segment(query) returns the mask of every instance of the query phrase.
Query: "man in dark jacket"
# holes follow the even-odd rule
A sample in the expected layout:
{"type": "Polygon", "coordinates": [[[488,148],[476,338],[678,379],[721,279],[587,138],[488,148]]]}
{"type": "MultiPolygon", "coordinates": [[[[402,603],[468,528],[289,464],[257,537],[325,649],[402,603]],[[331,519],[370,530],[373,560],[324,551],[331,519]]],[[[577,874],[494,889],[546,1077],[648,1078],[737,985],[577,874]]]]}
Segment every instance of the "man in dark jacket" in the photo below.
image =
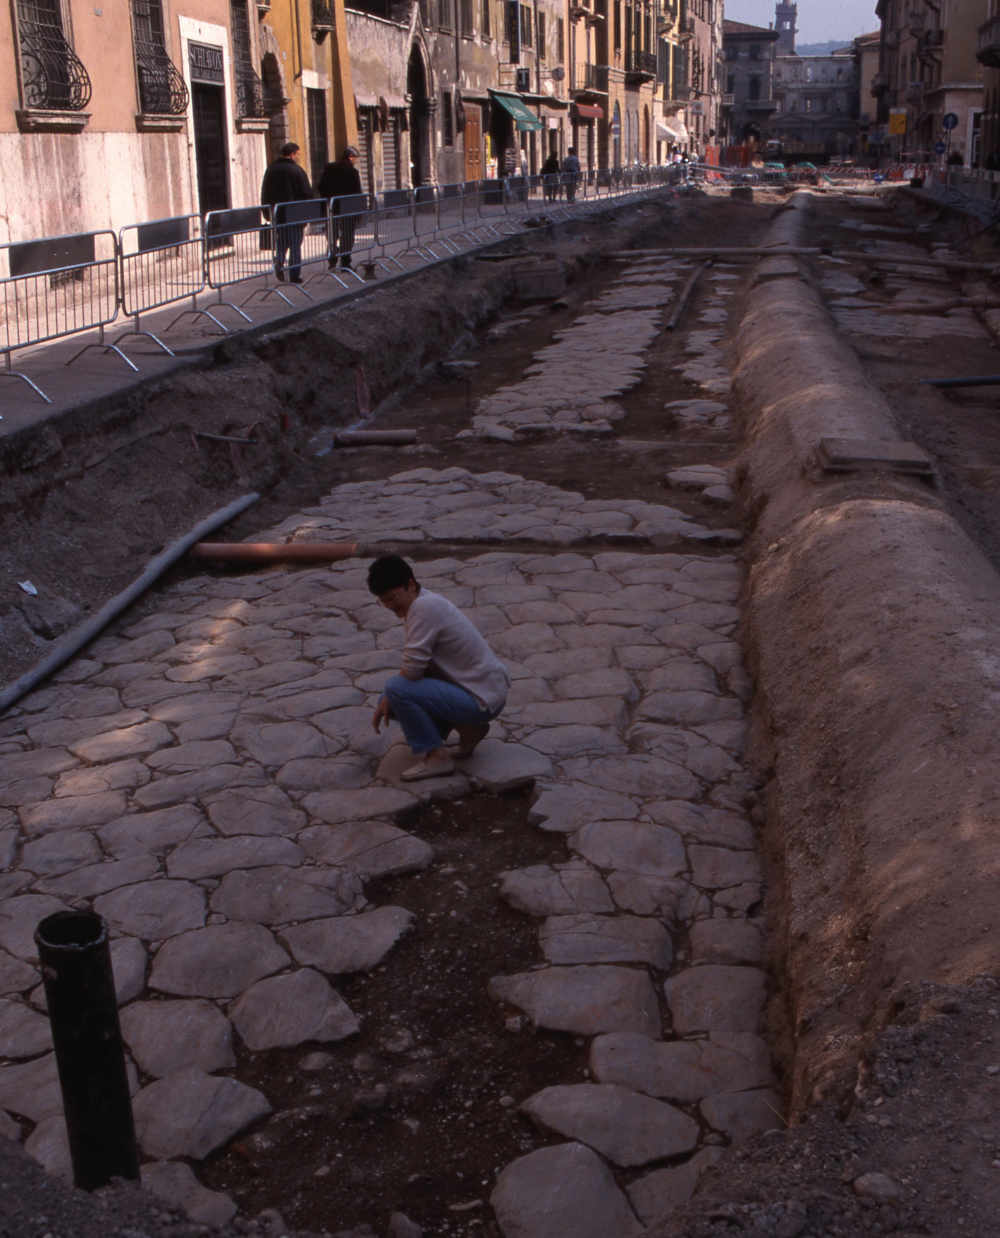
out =
{"type": "MultiPolygon", "coordinates": [[[[301,251],[304,223],[296,221],[296,212],[288,204],[313,200],[313,190],[306,172],[296,163],[300,148],[295,142],[288,142],[281,147],[278,158],[268,166],[263,177],[260,202],[270,207],[275,230],[274,264],[277,278],[283,281],[287,255],[290,282],[301,283],[301,251]]],[[[300,208],[299,218],[304,220],[300,208]]]]}
{"type": "Polygon", "coordinates": [[[320,197],[334,199],[331,212],[334,216],[328,265],[332,269],[336,267],[339,255],[340,265],[344,268],[350,268],[355,231],[358,216],[365,204],[362,200],[351,202],[338,201],[345,197],[360,197],[363,193],[361,178],[355,164],[360,152],[353,146],[347,146],[339,160],[328,164],[322,173],[318,186],[320,197]]]}

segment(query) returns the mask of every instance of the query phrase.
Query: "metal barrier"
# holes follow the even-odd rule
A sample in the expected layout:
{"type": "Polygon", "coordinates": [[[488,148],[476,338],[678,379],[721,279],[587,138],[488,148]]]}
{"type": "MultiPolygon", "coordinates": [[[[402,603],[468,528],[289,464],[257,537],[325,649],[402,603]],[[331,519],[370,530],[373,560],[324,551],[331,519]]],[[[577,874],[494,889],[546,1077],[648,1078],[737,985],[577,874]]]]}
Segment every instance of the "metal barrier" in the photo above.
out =
{"type": "Polygon", "coordinates": [[[117,319],[119,308],[119,271],[117,238],[111,230],[104,230],[0,246],[0,301],[3,311],[0,321],[0,351],[4,356],[4,368],[0,375],[20,378],[48,403],[52,401],[29,377],[11,366],[11,352],[96,328],[99,332],[99,342],[85,345],[65,363],[70,364],[88,349],[96,346],[115,353],[135,372],[139,368],[114,344],[105,340],[105,328],[117,319]]]}
{"type": "Polygon", "coordinates": [[[170,356],[176,354],[152,332],[141,328],[141,315],[189,297],[193,307],[190,313],[200,313],[195,298],[205,287],[205,266],[201,216],[193,214],[126,226],[119,233],[121,312],[132,321],[132,328],[119,334],[114,343],[134,335],[148,337],[170,356]]]}
{"type": "Polygon", "coordinates": [[[231,331],[218,314],[228,308],[249,326],[253,320],[243,308],[254,298],[274,296],[293,307],[292,289],[311,300],[303,275],[333,279],[343,290],[364,280],[349,261],[360,254],[366,267],[403,271],[408,260],[423,264],[521,231],[526,217],[537,210],[558,218],[570,218],[608,198],[649,193],[680,175],[678,169],[637,168],[525,176],[387,191],[371,201],[364,195],[281,204],[272,210],[262,205],[167,218],[110,230],[0,245],[0,375],[22,379],[47,403],[52,401],[28,375],[12,368],[12,352],[93,329],[99,337],[77,351],[67,365],[92,347],[113,352],[135,372],[139,368],[117,345],[130,336],[145,336],[171,357],[174,352],[142,322],[153,311],[185,301],[191,302],[158,331],[168,331],[187,316],[204,317],[223,335],[231,331]],[[112,341],[106,340],[105,329],[121,317],[131,324],[112,341]],[[226,291],[242,285],[248,289],[241,305],[225,298],[226,291]],[[215,297],[205,305],[198,301],[208,293],[215,297]]]}

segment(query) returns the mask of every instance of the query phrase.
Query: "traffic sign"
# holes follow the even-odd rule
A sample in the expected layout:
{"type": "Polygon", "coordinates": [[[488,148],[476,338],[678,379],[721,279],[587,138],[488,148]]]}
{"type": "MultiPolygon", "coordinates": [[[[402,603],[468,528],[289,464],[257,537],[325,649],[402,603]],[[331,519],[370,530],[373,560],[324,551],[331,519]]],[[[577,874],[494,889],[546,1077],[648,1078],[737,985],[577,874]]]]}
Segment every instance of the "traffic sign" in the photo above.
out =
{"type": "Polygon", "coordinates": [[[947,131],[953,130],[958,126],[959,120],[957,114],[950,112],[943,115],[941,123],[942,128],[947,131]]]}
{"type": "Polygon", "coordinates": [[[946,143],[940,140],[935,143],[934,149],[936,154],[940,155],[945,153],[946,149],[946,143]]]}

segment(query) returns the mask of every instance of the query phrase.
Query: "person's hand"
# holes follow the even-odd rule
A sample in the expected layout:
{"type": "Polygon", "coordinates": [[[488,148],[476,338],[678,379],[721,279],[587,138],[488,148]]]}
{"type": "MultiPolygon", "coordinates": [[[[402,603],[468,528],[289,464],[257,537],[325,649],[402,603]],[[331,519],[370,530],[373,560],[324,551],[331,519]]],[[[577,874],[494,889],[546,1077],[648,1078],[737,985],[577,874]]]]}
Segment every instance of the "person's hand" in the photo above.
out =
{"type": "Polygon", "coordinates": [[[389,704],[387,698],[383,696],[380,700],[373,716],[372,722],[374,730],[378,734],[383,724],[387,725],[391,716],[389,704]]]}

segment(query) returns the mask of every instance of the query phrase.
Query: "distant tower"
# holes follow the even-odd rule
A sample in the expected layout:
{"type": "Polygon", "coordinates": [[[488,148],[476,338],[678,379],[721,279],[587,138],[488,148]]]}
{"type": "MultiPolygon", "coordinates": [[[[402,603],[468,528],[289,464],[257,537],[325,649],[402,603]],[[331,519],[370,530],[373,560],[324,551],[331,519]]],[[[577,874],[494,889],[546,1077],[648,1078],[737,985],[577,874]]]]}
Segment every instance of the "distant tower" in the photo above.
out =
{"type": "Polygon", "coordinates": [[[776,46],[776,55],[790,55],[795,53],[796,20],[797,16],[797,4],[787,2],[787,0],[780,0],[776,3],[775,28],[779,33],[779,39],[776,46]]]}

